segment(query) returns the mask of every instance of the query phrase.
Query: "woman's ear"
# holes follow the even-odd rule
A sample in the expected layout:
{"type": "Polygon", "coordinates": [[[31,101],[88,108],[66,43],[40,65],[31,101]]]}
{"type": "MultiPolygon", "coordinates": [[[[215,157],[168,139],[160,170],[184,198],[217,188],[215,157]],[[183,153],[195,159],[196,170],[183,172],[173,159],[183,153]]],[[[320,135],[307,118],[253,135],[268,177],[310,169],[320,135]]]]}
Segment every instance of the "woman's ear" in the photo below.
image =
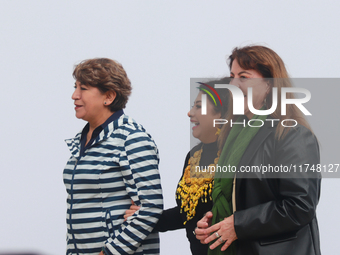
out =
{"type": "Polygon", "coordinates": [[[113,103],[116,97],[116,92],[114,91],[107,91],[106,94],[106,105],[109,105],[113,103]]]}

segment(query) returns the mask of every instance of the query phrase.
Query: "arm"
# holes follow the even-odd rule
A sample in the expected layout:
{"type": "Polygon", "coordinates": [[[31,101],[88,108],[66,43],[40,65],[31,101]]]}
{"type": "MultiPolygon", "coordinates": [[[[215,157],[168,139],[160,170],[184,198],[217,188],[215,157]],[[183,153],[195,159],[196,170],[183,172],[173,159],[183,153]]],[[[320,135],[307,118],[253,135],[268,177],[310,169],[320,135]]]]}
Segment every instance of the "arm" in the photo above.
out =
{"type": "MultiPolygon", "coordinates": [[[[174,207],[163,211],[162,215],[159,220],[155,228],[155,231],[161,232],[165,232],[171,230],[175,230],[185,228],[182,217],[180,213],[180,206],[178,205],[174,207]]],[[[182,174],[179,180],[180,182],[182,178],[186,167],[190,158],[190,153],[189,151],[184,162],[184,164],[182,174]]]]}
{"type": "Polygon", "coordinates": [[[183,221],[180,214],[180,209],[177,205],[176,207],[171,208],[163,211],[163,212],[155,228],[155,231],[161,232],[165,232],[167,231],[181,229],[186,227],[183,225],[183,221]]]}
{"type": "MultiPolygon", "coordinates": [[[[153,231],[154,232],[163,232],[180,229],[185,228],[182,217],[180,213],[180,206],[176,206],[163,211],[162,214],[156,226],[153,231]]],[[[129,210],[126,211],[124,216],[125,220],[129,217],[133,215],[136,211],[140,209],[140,207],[135,205],[133,201],[132,200],[132,205],[131,205],[129,210]]],[[[187,155],[185,160],[181,177],[179,181],[182,179],[184,172],[185,169],[188,164],[188,161],[190,157],[190,151],[187,155]]]]}
{"type": "Polygon", "coordinates": [[[158,151],[152,139],[144,132],[136,131],[128,135],[125,142],[124,151],[122,151],[120,160],[121,172],[123,176],[127,192],[136,205],[140,207],[138,212],[130,217],[122,224],[119,231],[119,235],[111,237],[105,242],[106,249],[113,254],[133,254],[140,245],[143,240],[151,233],[157,222],[162,212],[163,204],[162,193],[158,168],[158,151]]]}
{"type": "MultiPolygon", "coordinates": [[[[180,229],[185,227],[181,218],[180,211],[179,207],[175,207],[171,208],[163,211],[163,212],[153,231],[154,232],[165,232],[167,231],[180,229]]],[[[134,205],[134,202],[127,211],[125,211],[124,219],[126,220],[129,217],[136,213],[140,208],[139,206],[134,205]]]]}
{"type": "MultiPolygon", "coordinates": [[[[171,230],[175,230],[179,229],[184,228],[183,222],[181,218],[180,211],[179,207],[175,207],[168,209],[163,211],[163,212],[156,226],[153,231],[154,232],[165,232],[171,230]]],[[[132,204],[129,209],[125,211],[124,219],[126,220],[129,217],[135,214],[140,208],[140,207],[133,204],[132,204]]]]}
{"type": "MultiPolygon", "coordinates": [[[[272,201],[265,202],[241,211],[234,212],[234,226],[238,239],[257,239],[275,236],[297,231],[307,224],[310,223],[315,216],[316,207],[318,202],[320,189],[320,174],[315,172],[303,173],[287,173],[287,178],[273,179],[264,179],[263,181],[268,183],[275,197],[272,201]]],[[[279,166],[282,165],[290,166],[291,165],[316,164],[320,164],[319,154],[319,150],[316,138],[307,128],[299,126],[299,128],[290,130],[284,139],[276,141],[275,156],[275,165],[279,166]]]]}

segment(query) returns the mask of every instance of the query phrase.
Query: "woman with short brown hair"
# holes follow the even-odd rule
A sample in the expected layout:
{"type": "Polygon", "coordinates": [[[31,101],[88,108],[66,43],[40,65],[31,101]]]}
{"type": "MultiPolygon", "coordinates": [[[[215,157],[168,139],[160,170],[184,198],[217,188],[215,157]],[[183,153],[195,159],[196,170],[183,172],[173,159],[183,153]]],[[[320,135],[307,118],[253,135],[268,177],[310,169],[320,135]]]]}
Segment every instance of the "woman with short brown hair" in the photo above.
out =
{"type": "Polygon", "coordinates": [[[77,65],[73,73],[75,80],[75,90],[72,96],[75,106],[76,117],[87,121],[86,126],[72,139],[67,139],[66,142],[71,152],[71,156],[64,170],[64,181],[68,195],[67,200],[67,254],[159,254],[159,242],[158,233],[151,233],[161,215],[163,206],[162,195],[158,165],[159,160],[157,147],[150,135],[146,132],[144,128],[123,112],[131,91],[130,82],[122,65],[113,60],[104,58],[86,60],[77,65]],[[139,213],[124,221],[124,213],[130,206],[131,200],[141,208],[139,213]]]}

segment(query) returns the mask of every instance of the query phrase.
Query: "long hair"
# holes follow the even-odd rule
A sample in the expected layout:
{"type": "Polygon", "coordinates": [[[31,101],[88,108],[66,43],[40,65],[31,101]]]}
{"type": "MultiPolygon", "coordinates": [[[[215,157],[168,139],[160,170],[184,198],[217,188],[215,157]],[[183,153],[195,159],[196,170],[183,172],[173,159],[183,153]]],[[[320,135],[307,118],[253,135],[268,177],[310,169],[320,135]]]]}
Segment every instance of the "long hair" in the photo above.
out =
{"type": "MultiPolygon", "coordinates": [[[[312,131],[307,121],[301,111],[293,104],[288,104],[286,110],[286,114],[283,118],[281,114],[281,88],[286,87],[292,87],[286,68],[282,60],[277,53],[267,47],[255,45],[256,46],[247,46],[240,48],[235,47],[228,59],[228,64],[231,71],[233,61],[236,60],[242,69],[248,70],[252,69],[258,72],[266,79],[270,85],[271,89],[266,98],[266,105],[267,109],[271,108],[272,102],[272,88],[274,87],[278,88],[278,104],[276,110],[270,115],[275,119],[279,119],[280,123],[284,119],[294,119],[300,124],[312,131]]],[[[289,127],[283,127],[282,125],[278,125],[275,135],[277,139],[282,140],[289,130],[289,127]]],[[[229,125],[224,125],[219,138],[220,144],[224,144],[231,128],[229,125]]],[[[238,116],[233,116],[232,99],[230,97],[228,114],[226,119],[230,122],[231,119],[236,120],[238,116]]],[[[286,98],[292,99],[295,96],[291,93],[287,93],[286,98]]]]}

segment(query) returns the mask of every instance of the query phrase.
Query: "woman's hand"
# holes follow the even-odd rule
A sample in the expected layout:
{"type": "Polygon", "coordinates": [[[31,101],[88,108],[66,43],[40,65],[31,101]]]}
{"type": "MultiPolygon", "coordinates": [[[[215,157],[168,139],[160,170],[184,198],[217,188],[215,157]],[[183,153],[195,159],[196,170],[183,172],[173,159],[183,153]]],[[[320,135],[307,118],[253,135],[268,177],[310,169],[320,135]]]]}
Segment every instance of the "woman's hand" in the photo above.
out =
{"type": "Polygon", "coordinates": [[[201,243],[205,244],[205,239],[209,237],[208,233],[207,235],[205,230],[211,226],[211,221],[213,216],[212,212],[208,211],[205,215],[201,220],[197,222],[197,227],[195,230],[195,234],[197,239],[201,241],[201,243]]]}
{"type": "Polygon", "coordinates": [[[132,204],[129,209],[125,211],[124,220],[125,221],[126,221],[128,217],[132,216],[136,211],[140,209],[140,207],[135,205],[133,201],[131,201],[132,204]]]}
{"type": "Polygon", "coordinates": [[[218,240],[211,245],[210,246],[211,251],[223,243],[225,244],[221,247],[221,251],[223,251],[227,249],[231,244],[231,243],[237,239],[237,236],[234,227],[234,215],[232,215],[227,218],[226,218],[222,221],[208,228],[203,230],[204,234],[208,236],[204,241],[203,243],[207,244],[208,243],[216,239],[218,240]]]}

